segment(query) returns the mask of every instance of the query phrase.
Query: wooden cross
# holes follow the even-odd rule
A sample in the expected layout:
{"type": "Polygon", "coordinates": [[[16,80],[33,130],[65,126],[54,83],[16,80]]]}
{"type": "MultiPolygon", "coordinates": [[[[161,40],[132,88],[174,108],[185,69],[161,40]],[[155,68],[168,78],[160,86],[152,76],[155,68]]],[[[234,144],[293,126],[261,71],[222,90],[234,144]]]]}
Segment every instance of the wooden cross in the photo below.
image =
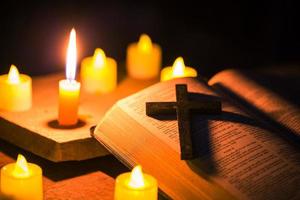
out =
{"type": "Polygon", "coordinates": [[[179,131],[179,135],[181,154],[181,159],[184,160],[194,159],[196,156],[193,150],[191,134],[190,119],[190,113],[191,111],[203,114],[219,114],[222,110],[221,105],[221,101],[217,100],[205,100],[197,101],[189,100],[188,97],[187,84],[176,84],[176,102],[146,102],[146,114],[149,116],[154,116],[164,114],[173,114],[177,113],[178,127],[179,131]]]}

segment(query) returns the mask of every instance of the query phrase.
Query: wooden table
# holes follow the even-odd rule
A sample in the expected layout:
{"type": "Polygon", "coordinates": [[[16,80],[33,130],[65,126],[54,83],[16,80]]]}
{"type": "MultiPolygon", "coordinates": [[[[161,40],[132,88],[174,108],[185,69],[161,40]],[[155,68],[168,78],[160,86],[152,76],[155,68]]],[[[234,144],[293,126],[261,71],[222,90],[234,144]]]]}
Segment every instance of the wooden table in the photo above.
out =
{"type": "Polygon", "coordinates": [[[92,159],[84,161],[72,161],[57,163],[52,162],[37,156],[21,149],[2,140],[0,140],[0,168],[9,163],[14,162],[18,153],[23,154],[29,162],[35,163],[42,167],[44,176],[43,175],[44,198],[46,200],[96,200],[112,200],[114,192],[114,178],[118,175],[129,170],[112,156],[111,155],[92,159]]]}
{"type": "MultiPolygon", "coordinates": [[[[83,161],[69,161],[57,163],[49,161],[17,147],[0,139],[0,168],[9,163],[15,162],[18,154],[21,153],[26,157],[28,161],[39,165],[43,170],[43,180],[44,200],[113,200],[114,194],[114,187],[115,179],[119,174],[130,171],[130,170],[121,163],[114,157],[111,155],[105,156],[83,161]]],[[[161,200],[166,200],[166,197],[159,194],[158,199],[161,200]]],[[[0,193],[0,200],[7,200],[2,198],[0,193]]]]}

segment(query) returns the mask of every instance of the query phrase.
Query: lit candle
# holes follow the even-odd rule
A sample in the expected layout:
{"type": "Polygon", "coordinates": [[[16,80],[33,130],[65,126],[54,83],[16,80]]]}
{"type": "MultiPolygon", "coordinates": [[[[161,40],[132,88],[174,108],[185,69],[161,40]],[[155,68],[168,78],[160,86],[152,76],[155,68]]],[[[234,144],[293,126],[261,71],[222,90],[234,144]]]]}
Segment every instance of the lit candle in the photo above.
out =
{"type": "Polygon", "coordinates": [[[164,81],[169,80],[174,78],[187,77],[197,77],[197,72],[194,68],[185,66],[184,61],[182,57],[178,57],[175,61],[173,65],[174,66],[169,66],[162,69],[161,74],[161,81],[164,81]]]}
{"type": "Polygon", "coordinates": [[[161,63],[161,49],[159,45],[152,43],[150,38],[147,34],[142,34],[139,39],[138,43],[133,43],[128,46],[127,51],[127,57],[126,61],[127,69],[129,76],[130,76],[137,79],[151,79],[159,76],[159,74],[161,63]]]}
{"type": "Polygon", "coordinates": [[[156,179],[150,175],[146,174],[143,174],[141,167],[141,166],[138,165],[133,169],[131,173],[124,173],[120,175],[116,178],[115,189],[115,194],[114,199],[117,200],[156,200],[158,195],[158,188],[156,179]]]}
{"type": "Polygon", "coordinates": [[[19,74],[19,72],[16,66],[12,65],[11,66],[8,74],[2,75],[0,77],[0,109],[10,111],[24,111],[30,109],[32,104],[32,82],[31,78],[27,75],[23,74],[19,74]]]}
{"type": "Polygon", "coordinates": [[[106,57],[106,56],[103,50],[99,48],[97,48],[94,53],[93,57],[88,57],[83,59],[81,65],[81,81],[85,90],[92,93],[107,93],[112,91],[116,88],[117,84],[117,65],[116,61],[112,58],[106,57]]]}
{"type": "Polygon", "coordinates": [[[42,174],[42,169],[38,165],[31,163],[27,163],[25,157],[19,154],[16,163],[11,163],[4,166],[1,170],[1,192],[5,195],[12,197],[13,199],[22,200],[42,200],[43,198],[42,174]]]}
{"type": "Polygon", "coordinates": [[[67,51],[66,70],[66,80],[59,81],[59,104],[58,121],[60,125],[65,126],[75,125],[77,123],[78,119],[79,95],[80,97],[80,83],[75,80],[76,72],[76,62],[77,58],[76,47],[76,33],[73,28],[70,34],[70,38],[68,47],[67,51]]]}

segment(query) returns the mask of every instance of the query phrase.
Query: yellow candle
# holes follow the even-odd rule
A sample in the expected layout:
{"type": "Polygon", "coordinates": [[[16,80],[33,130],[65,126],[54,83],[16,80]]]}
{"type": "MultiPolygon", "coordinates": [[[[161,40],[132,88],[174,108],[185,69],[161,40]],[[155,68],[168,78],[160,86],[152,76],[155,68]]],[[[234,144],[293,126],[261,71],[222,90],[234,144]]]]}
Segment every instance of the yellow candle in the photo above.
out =
{"type": "Polygon", "coordinates": [[[93,57],[88,57],[83,59],[81,65],[81,81],[85,90],[92,93],[107,93],[112,91],[116,88],[117,84],[117,65],[116,61],[112,58],[106,57],[106,56],[103,50],[99,48],[97,48],[94,53],[93,57]]]}
{"type": "Polygon", "coordinates": [[[115,189],[115,194],[114,199],[117,200],[156,200],[158,195],[158,188],[156,179],[150,175],[146,174],[143,174],[141,167],[141,166],[138,165],[133,169],[131,173],[124,173],[120,175],[116,178],[115,189]]]}
{"type": "Polygon", "coordinates": [[[8,74],[2,75],[0,77],[0,109],[10,111],[24,111],[30,109],[32,104],[32,82],[31,78],[27,75],[23,74],[19,74],[17,67],[13,65],[11,65],[10,70],[8,74]]]}
{"type": "Polygon", "coordinates": [[[27,163],[25,157],[19,154],[16,163],[11,163],[4,166],[1,170],[1,192],[5,195],[10,196],[14,199],[19,200],[42,200],[43,198],[42,174],[42,169],[38,165],[31,163],[27,163]]]}
{"type": "Polygon", "coordinates": [[[70,38],[67,52],[66,71],[66,80],[61,80],[59,83],[59,104],[58,121],[60,125],[65,126],[75,125],[77,123],[78,119],[79,98],[80,94],[80,83],[75,80],[76,72],[76,62],[77,58],[76,47],[76,33],[73,28],[70,34],[70,38]]]}
{"type": "Polygon", "coordinates": [[[137,79],[151,79],[159,76],[159,74],[161,63],[161,49],[159,45],[152,43],[150,38],[147,34],[142,34],[139,39],[138,43],[133,43],[128,46],[127,51],[127,56],[126,61],[127,69],[129,76],[130,76],[137,79]]]}
{"type": "Polygon", "coordinates": [[[175,61],[173,65],[174,66],[169,66],[162,69],[161,74],[161,81],[164,81],[176,78],[185,77],[197,77],[197,72],[194,68],[185,66],[184,61],[182,57],[178,57],[175,61]]]}

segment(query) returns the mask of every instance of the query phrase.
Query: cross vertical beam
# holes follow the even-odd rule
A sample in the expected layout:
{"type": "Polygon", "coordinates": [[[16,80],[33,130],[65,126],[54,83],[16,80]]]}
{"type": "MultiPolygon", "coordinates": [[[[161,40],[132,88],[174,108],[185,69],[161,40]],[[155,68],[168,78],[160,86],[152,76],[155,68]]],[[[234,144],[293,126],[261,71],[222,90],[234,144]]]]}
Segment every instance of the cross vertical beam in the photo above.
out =
{"type": "Polygon", "coordinates": [[[152,116],[164,114],[177,114],[178,125],[180,146],[181,152],[181,160],[187,160],[195,158],[195,154],[193,151],[193,146],[191,134],[190,115],[191,111],[203,114],[216,114],[221,113],[221,101],[217,100],[212,100],[190,101],[188,98],[187,84],[176,84],[176,102],[146,102],[146,113],[148,116],[152,116]]]}

